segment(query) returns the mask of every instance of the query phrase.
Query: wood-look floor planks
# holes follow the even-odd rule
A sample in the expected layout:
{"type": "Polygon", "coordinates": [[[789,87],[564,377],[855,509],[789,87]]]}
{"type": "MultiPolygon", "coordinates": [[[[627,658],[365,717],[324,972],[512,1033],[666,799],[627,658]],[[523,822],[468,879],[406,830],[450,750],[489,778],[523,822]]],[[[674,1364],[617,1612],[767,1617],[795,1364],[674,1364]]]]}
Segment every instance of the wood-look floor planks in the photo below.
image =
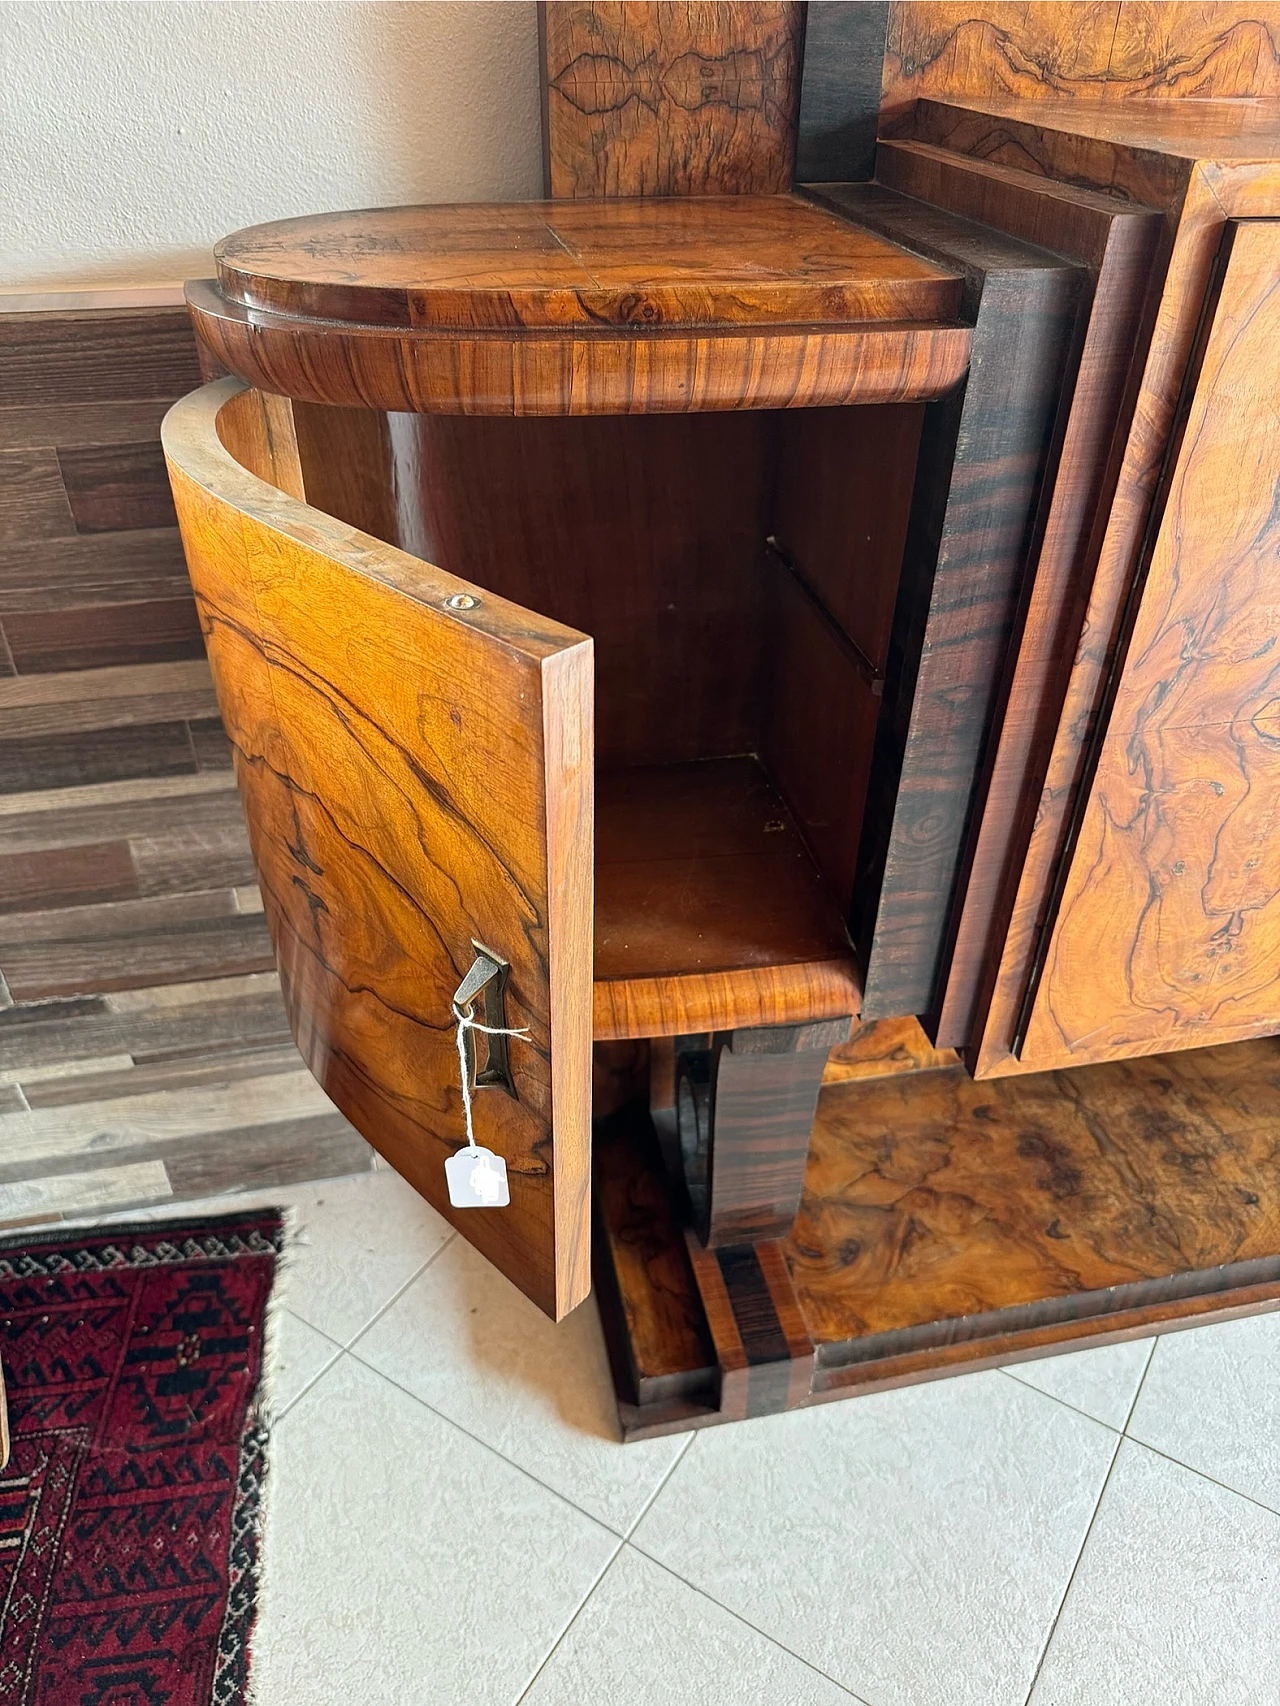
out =
{"type": "Polygon", "coordinates": [[[10,1226],[367,1170],[371,1151],[313,1085],[291,1040],[264,932],[260,901],[157,438],[163,413],[200,377],[184,308],[0,314],[0,705],[0,1225],[10,1226]]]}

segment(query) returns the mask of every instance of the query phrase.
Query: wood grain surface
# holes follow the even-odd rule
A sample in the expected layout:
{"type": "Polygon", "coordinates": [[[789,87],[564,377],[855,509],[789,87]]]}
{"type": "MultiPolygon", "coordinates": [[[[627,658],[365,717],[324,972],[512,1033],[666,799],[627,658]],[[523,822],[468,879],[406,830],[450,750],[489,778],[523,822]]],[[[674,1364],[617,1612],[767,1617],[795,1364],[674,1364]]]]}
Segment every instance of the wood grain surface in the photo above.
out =
{"type": "Polygon", "coordinates": [[[405,208],[321,216],[252,228],[218,245],[219,279],[187,287],[196,330],[209,351],[230,370],[267,390],[303,401],[424,412],[552,414],[675,411],[888,400],[940,394],[962,372],[967,334],[954,321],[961,283],[953,272],[793,196],[405,208]]]}
{"type": "Polygon", "coordinates": [[[686,327],[943,319],[953,311],[960,290],[954,274],[792,195],[766,196],[418,206],[314,215],[250,227],[224,239],[214,248],[219,288],[228,300],[251,309],[368,325],[463,331],[686,327]]]}
{"type": "Polygon", "coordinates": [[[307,322],[231,304],[206,282],[188,285],[188,302],[202,345],[226,369],[256,387],[305,402],[406,412],[494,415],[596,415],[839,405],[934,398],[954,388],[967,370],[969,330],[955,323],[861,323],[846,327],[710,333],[659,330],[643,334],[589,331],[539,334],[419,332],[307,322]]]}
{"type": "Polygon", "coordinates": [[[1030,986],[1045,953],[1056,900],[1055,873],[1062,870],[1105,685],[1116,651],[1174,424],[1176,411],[1225,222],[1230,216],[1261,218],[1280,210],[1275,124],[1253,103],[1148,102],[1119,107],[1097,102],[1044,103],[1031,116],[1006,106],[982,113],[923,101],[914,114],[915,129],[930,140],[994,161],[1165,207],[1172,229],[1172,246],[1098,557],[1086,615],[1051,750],[975,1070],[981,1075],[1040,1069],[1058,1057],[1041,1060],[1025,1047],[1015,1056],[1030,986]]]}
{"type": "Polygon", "coordinates": [[[1229,256],[1199,365],[1154,547],[1027,1036],[1027,1057],[1051,1064],[1195,1045],[1280,1030],[1280,864],[1275,849],[1280,800],[1280,676],[1273,656],[1280,606],[1276,569],[1280,545],[1273,493],[1280,456],[1280,398],[1273,355],[1280,332],[1280,221],[1257,220],[1229,227],[1229,256]]]}
{"type": "Polygon", "coordinates": [[[219,440],[222,435],[250,460],[261,446],[261,406],[233,381],[221,381],[188,398],[166,417],[164,435],[178,511],[295,1037],[326,1093],[428,1199],[547,1312],[558,1318],[587,1293],[590,1045],[591,651],[584,637],[518,609],[303,506],[243,467],[219,440]],[[512,1199],[507,1209],[452,1210],[442,1164],[464,1139],[450,997],[473,961],[475,938],[510,963],[506,1020],[531,1032],[510,1044],[516,1100],[495,1091],[477,1096],[477,1137],[506,1158],[512,1199]],[[454,595],[477,599],[464,611],[446,607],[454,595]]]}
{"type": "Polygon", "coordinates": [[[1280,7],[1269,0],[1212,0],[1209,4],[1169,0],[1045,0],[1011,4],[1004,0],[892,0],[885,57],[882,123],[889,134],[919,97],[1037,100],[1077,97],[1116,103],[1140,101],[1280,96],[1280,7]]]}
{"type": "Polygon", "coordinates": [[[826,1089],[821,1100],[800,1214],[785,1248],[801,1307],[826,1369],[863,1370],[915,1350],[944,1364],[1016,1344],[1018,1333],[1090,1320],[1104,1330],[1109,1316],[1146,1308],[1158,1324],[1177,1304],[1263,1281],[1280,1298],[1280,1199],[1274,1169],[1276,1119],[1280,1112],[1280,1044],[1268,1041],[979,1084],[960,1067],[826,1089]]]}
{"type": "Polygon", "coordinates": [[[597,785],[594,1033],[598,1039],[658,1035],[849,1015],[857,1008],[857,983],[843,917],[762,767],[754,759],[728,759],[687,765],[603,771],[597,785]]]}
{"type": "Polygon", "coordinates": [[[848,1039],[850,1022],[846,1017],[818,1024],[728,1031],[712,1036],[710,1049],[678,1057],[676,1091],[677,1123],[695,1231],[708,1249],[781,1237],[789,1231],[799,1202],[816,1103],[829,1050],[848,1039]]]}
{"type": "Polygon", "coordinates": [[[948,973],[930,1029],[940,1047],[959,1047],[977,1043],[996,974],[1092,582],[1106,506],[1114,489],[1167,248],[1163,214],[1023,172],[915,142],[886,142],[877,155],[879,181],[1025,240],[1041,243],[1088,269],[1090,281],[1079,359],[1036,562],[1016,625],[1016,647],[999,714],[999,735],[988,757],[979,812],[974,815],[953,909],[948,973]]]}
{"type": "Polygon", "coordinates": [[[539,7],[542,39],[546,162],[550,195],[557,197],[620,197],[767,193],[790,188],[804,7],[789,0],[670,5],[647,0],[548,0],[539,7]]]}
{"type": "Polygon", "coordinates": [[[651,1424],[658,1405],[665,1418],[673,1407],[679,1416],[690,1405],[713,1411],[718,1398],[719,1371],[683,1235],[675,1216],[653,1130],[642,1104],[635,1103],[596,1125],[593,1141],[593,1186],[596,1208],[593,1267],[620,1405],[626,1408],[624,1426],[632,1419],[628,1407],[643,1408],[651,1424]]]}
{"type": "Polygon", "coordinates": [[[1056,256],[877,186],[824,186],[819,193],[849,215],[966,272],[967,304],[975,322],[971,369],[964,390],[934,408],[926,418],[893,624],[855,880],[852,930],[864,976],[863,1018],[929,1013],[945,968],[947,909],[960,870],[964,838],[1025,572],[1035,545],[1042,482],[1050,464],[1061,385],[1067,383],[1084,270],[1056,256]]]}

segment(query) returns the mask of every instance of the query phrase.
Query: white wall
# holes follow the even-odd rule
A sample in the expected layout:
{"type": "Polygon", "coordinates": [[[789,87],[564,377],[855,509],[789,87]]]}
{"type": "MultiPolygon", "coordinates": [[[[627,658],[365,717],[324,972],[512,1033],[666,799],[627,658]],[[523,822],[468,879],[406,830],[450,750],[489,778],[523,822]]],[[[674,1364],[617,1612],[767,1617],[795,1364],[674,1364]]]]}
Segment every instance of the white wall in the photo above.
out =
{"type": "Polygon", "coordinates": [[[209,248],[223,234],[262,220],[329,209],[400,203],[537,196],[541,185],[536,9],[531,0],[426,0],[415,3],[344,0],[0,0],[0,290],[153,284],[210,273],[209,248]]]}

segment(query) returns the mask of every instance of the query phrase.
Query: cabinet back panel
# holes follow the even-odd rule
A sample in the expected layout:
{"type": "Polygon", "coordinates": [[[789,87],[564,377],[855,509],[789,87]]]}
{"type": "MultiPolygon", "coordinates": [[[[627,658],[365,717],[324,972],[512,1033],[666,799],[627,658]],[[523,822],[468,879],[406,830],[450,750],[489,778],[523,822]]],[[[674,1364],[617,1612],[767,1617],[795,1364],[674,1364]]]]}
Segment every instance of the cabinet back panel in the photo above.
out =
{"type": "Polygon", "coordinates": [[[764,573],[761,557],[766,483],[766,414],[526,419],[395,415],[391,421],[392,453],[404,548],[507,598],[593,635],[596,648],[597,757],[600,765],[674,762],[746,752],[754,748],[759,717],[764,573]]]}

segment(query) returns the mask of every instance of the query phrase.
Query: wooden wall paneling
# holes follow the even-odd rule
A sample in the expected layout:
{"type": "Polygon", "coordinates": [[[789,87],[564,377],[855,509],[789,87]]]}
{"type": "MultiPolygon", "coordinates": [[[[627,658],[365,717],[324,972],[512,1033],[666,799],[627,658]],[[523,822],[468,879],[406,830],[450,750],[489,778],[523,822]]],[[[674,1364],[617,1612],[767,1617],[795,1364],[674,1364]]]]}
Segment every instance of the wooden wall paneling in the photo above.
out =
{"type": "Polygon", "coordinates": [[[952,924],[945,993],[930,1029],[940,1047],[961,1047],[978,1042],[1043,784],[1044,773],[1086,608],[1107,505],[1113,493],[1167,255],[1166,225],[1163,213],[915,142],[886,142],[878,153],[878,180],[1023,239],[1044,244],[1090,270],[1092,288],[1078,366],[1037,560],[1019,621],[1016,654],[983,787],[981,812],[974,817],[952,924]]]}
{"type": "Polygon", "coordinates": [[[325,1092],[463,1234],[557,1319],[588,1290],[591,814],[590,641],[326,518],[252,476],[224,450],[214,425],[222,409],[258,407],[234,381],[219,382],[188,399],[165,418],[164,441],[186,544],[295,1036],[325,1092]],[[473,938],[508,960],[507,1021],[532,1033],[510,1045],[517,1100],[495,1091],[477,1097],[477,1136],[507,1158],[511,1203],[503,1209],[453,1210],[445,1192],[444,1161],[463,1141],[451,996],[474,958],[473,938]],[[476,599],[465,611],[446,607],[454,594],[476,599]]]}
{"type": "Polygon", "coordinates": [[[1011,4],[998,0],[892,0],[885,59],[882,124],[887,135],[909,118],[912,101],[921,98],[1036,101],[1078,98],[1100,101],[1237,99],[1280,96],[1280,7],[1271,0],[1213,0],[1208,5],[1166,0],[1062,0],[1011,4]]]}
{"type": "Polygon", "coordinates": [[[39,310],[40,298],[20,298],[25,310],[13,311],[0,301],[0,674],[27,676],[201,656],[199,636],[158,443],[159,414],[198,379],[193,335],[182,307],[39,310]]]}
{"type": "Polygon", "coordinates": [[[794,175],[798,182],[844,182],[869,179],[873,174],[889,6],[882,0],[823,0],[806,8],[794,175]]]}
{"type": "Polygon", "coordinates": [[[646,0],[624,4],[597,0],[545,0],[539,5],[548,193],[556,197],[700,195],[780,192],[791,185],[804,7],[786,0],[669,5],[646,0]]]}
{"type": "Polygon", "coordinates": [[[943,968],[947,906],[958,874],[966,828],[1024,574],[1035,540],[1043,477],[1050,465],[1061,387],[1068,379],[1085,271],[1060,258],[876,186],[825,186],[812,192],[848,215],[967,272],[968,310],[975,322],[970,372],[964,388],[929,413],[922,442],[858,859],[852,930],[864,975],[864,1019],[930,1012],[943,968]]]}
{"type": "Polygon", "coordinates": [[[1273,353],[1280,334],[1280,219],[1232,223],[1224,241],[1224,274],[1208,320],[1203,353],[1191,365],[1186,417],[1107,724],[1022,1053],[1026,1063],[1065,1064],[1263,1034],[1280,1029],[1280,870],[1275,855],[1280,774],[1280,686],[1271,654],[1280,613],[1276,584],[1275,470],[1280,463],[1280,404],[1273,353]]]}

